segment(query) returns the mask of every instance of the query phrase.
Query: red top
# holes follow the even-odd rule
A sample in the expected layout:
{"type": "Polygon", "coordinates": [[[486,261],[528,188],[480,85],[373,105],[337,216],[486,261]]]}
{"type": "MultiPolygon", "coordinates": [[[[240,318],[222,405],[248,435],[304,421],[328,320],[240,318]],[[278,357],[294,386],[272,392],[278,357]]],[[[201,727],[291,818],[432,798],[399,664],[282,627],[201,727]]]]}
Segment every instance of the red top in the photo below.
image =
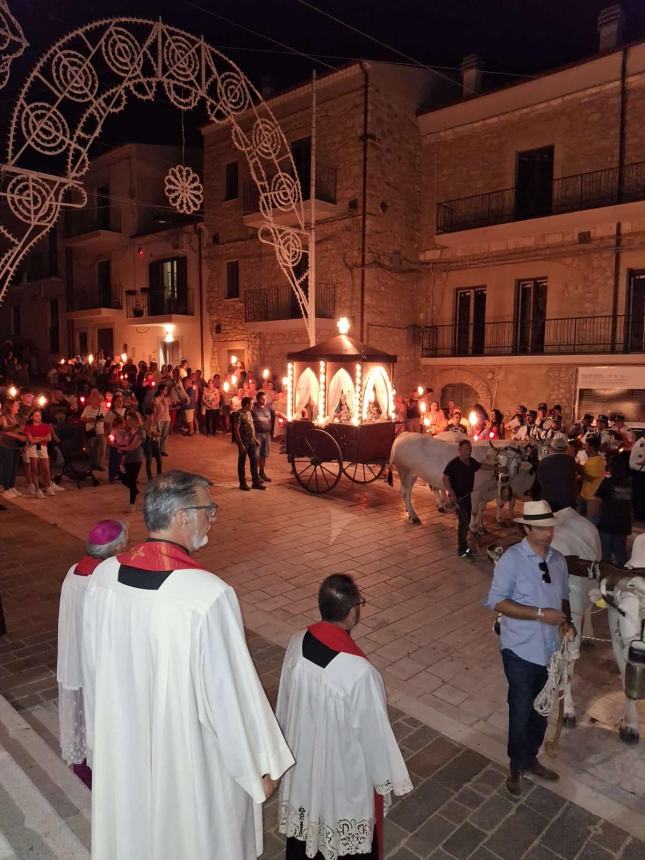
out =
{"type": "Polygon", "coordinates": [[[88,576],[92,574],[97,566],[102,562],[102,559],[96,559],[86,554],[77,564],[74,571],[74,575],[83,576],[88,576]]]}
{"type": "Polygon", "coordinates": [[[205,569],[190,556],[185,548],[173,542],[160,539],[148,539],[127,552],[122,553],[117,556],[117,561],[121,564],[149,571],[163,571],[183,569],[205,569]]]}
{"type": "Polygon", "coordinates": [[[27,433],[33,438],[43,438],[51,433],[51,425],[44,423],[39,424],[33,424],[25,426],[25,433],[27,433]]]}

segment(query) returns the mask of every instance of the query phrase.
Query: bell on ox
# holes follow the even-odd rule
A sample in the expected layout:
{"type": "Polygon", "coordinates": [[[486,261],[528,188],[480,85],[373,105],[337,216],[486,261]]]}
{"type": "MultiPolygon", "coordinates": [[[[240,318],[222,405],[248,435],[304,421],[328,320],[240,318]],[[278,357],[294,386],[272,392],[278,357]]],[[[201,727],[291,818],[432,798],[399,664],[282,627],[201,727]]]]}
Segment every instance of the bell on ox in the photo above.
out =
{"type": "Polygon", "coordinates": [[[633,641],[629,646],[626,666],[625,671],[625,693],[628,698],[634,700],[640,700],[645,699],[645,643],[642,639],[633,641]]]}

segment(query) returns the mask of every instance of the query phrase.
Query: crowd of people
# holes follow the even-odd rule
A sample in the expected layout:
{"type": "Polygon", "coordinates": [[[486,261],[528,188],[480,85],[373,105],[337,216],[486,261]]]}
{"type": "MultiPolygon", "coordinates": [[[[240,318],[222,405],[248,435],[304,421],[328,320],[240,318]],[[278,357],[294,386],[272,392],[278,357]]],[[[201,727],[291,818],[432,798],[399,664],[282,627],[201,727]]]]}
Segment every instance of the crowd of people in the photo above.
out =
{"type": "Polygon", "coordinates": [[[129,492],[129,511],[135,510],[140,470],[145,466],[147,480],[162,472],[170,433],[177,432],[187,436],[229,434],[238,449],[238,474],[240,490],[264,490],[271,479],[266,472],[272,439],[281,437],[286,413],[286,391],[282,381],[265,371],[261,386],[239,361],[223,376],[218,373],[205,380],[200,369],[192,371],[185,359],[175,367],[142,361],[136,362],[124,355],[120,360],[99,354],[53,362],[47,374],[47,386],[35,393],[28,385],[18,385],[11,375],[0,380],[2,411],[0,417],[0,481],[5,499],[11,500],[24,493],[39,499],[64,491],[61,478],[66,457],[85,452],[92,475],[106,471],[109,482],[121,481],[129,492]],[[16,473],[22,462],[26,484],[24,491],[16,489],[16,473]],[[246,482],[247,460],[252,483],[246,482]]]}

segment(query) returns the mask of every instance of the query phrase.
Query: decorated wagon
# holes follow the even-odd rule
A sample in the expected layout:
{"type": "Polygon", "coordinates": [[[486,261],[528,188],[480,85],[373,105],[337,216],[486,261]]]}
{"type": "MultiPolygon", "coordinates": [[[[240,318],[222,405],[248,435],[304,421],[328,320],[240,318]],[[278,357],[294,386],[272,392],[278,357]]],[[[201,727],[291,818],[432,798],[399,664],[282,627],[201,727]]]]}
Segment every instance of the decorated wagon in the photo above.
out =
{"type": "Polygon", "coordinates": [[[348,322],[343,319],[339,321],[339,335],[301,351],[288,354],[286,452],[294,475],[303,488],[314,493],[324,493],[334,488],[343,474],[355,483],[368,484],[380,478],[388,461],[396,430],[392,371],[397,357],[358,341],[348,335],[348,322]]]}

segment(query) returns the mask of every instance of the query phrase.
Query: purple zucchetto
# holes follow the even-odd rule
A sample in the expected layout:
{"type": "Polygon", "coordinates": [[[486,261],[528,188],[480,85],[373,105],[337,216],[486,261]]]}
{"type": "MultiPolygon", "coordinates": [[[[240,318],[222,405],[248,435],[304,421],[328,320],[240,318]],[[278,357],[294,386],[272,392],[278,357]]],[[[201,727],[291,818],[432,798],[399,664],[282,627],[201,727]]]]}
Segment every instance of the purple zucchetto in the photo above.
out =
{"type": "Polygon", "coordinates": [[[91,530],[88,537],[88,544],[98,546],[108,544],[120,537],[123,532],[123,526],[120,521],[107,519],[99,521],[91,530]]]}

